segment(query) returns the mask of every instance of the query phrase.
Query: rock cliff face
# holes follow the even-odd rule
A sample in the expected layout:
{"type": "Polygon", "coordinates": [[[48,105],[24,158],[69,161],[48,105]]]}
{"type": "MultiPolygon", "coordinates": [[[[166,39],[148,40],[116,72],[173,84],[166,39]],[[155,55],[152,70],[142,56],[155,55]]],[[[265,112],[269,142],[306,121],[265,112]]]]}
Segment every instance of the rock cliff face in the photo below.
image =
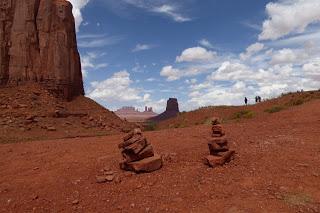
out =
{"type": "Polygon", "coordinates": [[[68,99],[84,93],[81,69],[80,57],[77,48],[76,35],[74,23],[74,18],[72,14],[72,5],[68,2],[64,0],[0,0],[0,44],[1,48],[0,55],[0,85],[19,85],[28,82],[37,82],[44,86],[50,91],[63,98],[68,99]]]}
{"type": "Polygon", "coordinates": [[[179,113],[180,112],[179,109],[178,100],[175,98],[169,98],[169,100],[167,102],[166,111],[157,116],[150,119],[148,120],[152,121],[157,122],[169,119],[170,118],[176,117],[179,113]]]}

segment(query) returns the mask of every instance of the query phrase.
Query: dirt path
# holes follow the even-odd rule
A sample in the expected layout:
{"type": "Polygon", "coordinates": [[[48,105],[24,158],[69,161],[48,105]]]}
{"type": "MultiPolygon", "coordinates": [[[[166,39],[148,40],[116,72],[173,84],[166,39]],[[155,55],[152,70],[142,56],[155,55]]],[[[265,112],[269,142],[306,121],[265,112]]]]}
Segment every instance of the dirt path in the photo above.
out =
{"type": "Polygon", "coordinates": [[[149,132],[145,134],[154,147],[157,153],[170,155],[162,169],[154,173],[137,175],[122,171],[117,167],[120,155],[116,145],[121,139],[121,135],[106,137],[71,139],[0,145],[0,212],[164,212],[300,212],[320,212],[320,101],[313,101],[307,104],[261,118],[260,117],[231,124],[224,125],[232,147],[237,151],[236,159],[226,166],[221,168],[211,169],[202,164],[201,160],[208,152],[205,137],[209,136],[210,127],[205,125],[182,129],[172,129],[155,132],[149,132]],[[95,177],[103,167],[108,167],[117,172],[120,181],[97,185],[95,177]]]}

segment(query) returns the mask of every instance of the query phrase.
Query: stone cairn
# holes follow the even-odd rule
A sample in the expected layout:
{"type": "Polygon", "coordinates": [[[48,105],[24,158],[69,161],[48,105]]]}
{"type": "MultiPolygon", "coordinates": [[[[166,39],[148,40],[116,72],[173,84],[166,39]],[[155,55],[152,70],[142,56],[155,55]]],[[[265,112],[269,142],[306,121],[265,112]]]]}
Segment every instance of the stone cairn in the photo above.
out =
{"type": "Polygon", "coordinates": [[[210,167],[214,167],[221,166],[230,161],[234,157],[235,151],[230,151],[228,145],[228,141],[225,136],[225,134],[218,118],[213,118],[212,121],[212,133],[211,137],[208,142],[208,145],[210,153],[211,154],[206,157],[205,158],[205,164],[209,165],[210,167]]]}
{"type": "Polygon", "coordinates": [[[151,172],[157,170],[161,168],[163,163],[161,156],[155,154],[152,146],[143,135],[140,128],[136,128],[124,137],[122,142],[118,146],[121,152],[123,159],[120,163],[120,168],[129,171],[133,171],[137,173],[146,172],[151,172]]]}

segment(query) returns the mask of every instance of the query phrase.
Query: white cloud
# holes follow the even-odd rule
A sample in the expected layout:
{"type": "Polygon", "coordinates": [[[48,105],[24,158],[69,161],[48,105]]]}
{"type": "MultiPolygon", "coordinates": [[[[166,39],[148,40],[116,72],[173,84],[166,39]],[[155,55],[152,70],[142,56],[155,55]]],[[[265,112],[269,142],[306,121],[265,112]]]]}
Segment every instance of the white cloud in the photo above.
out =
{"type": "Polygon", "coordinates": [[[76,30],[79,31],[79,28],[81,24],[83,21],[83,19],[81,11],[89,2],[91,0],[68,0],[73,6],[73,14],[75,18],[75,22],[76,30]]]}
{"type": "Polygon", "coordinates": [[[178,13],[176,8],[174,6],[166,4],[162,5],[163,6],[153,8],[151,11],[162,14],[164,14],[170,17],[175,21],[178,22],[186,22],[191,20],[191,18],[184,16],[183,15],[178,13]]]}
{"type": "Polygon", "coordinates": [[[152,107],[157,112],[161,112],[165,107],[165,103],[166,103],[164,99],[156,100],[152,100],[152,91],[144,90],[143,88],[139,88],[135,86],[130,74],[126,70],[122,70],[124,71],[115,72],[111,77],[101,81],[95,81],[90,83],[90,87],[87,92],[88,97],[93,99],[112,110],[115,110],[124,106],[133,106],[137,108],[142,109],[146,106],[152,107]]]}
{"type": "Polygon", "coordinates": [[[202,47],[192,47],[194,48],[189,48],[183,51],[181,55],[176,58],[176,62],[194,62],[209,61],[215,59],[215,58],[217,55],[217,53],[212,51],[209,51],[202,47]]]}
{"type": "Polygon", "coordinates": [[[166,77],[167,77],[168,82],[169,81],[173,81],[177,80],[181,78],[181,71],[179,69],[175,69],[171,66],[166,66],[164,67],[163,67],[160,73],[161,76],[166,77]]]}
{"type": "Polygon", "coordinates": [[[297,35],[282,39],[271,42],[270,45],[274,46],[275,47],[280,47],[297,46],[301,46],[305,44],[306,43],[314,42],[315,43],[320,43],[320,31],[318,30],[316,31],[309,31],[302,34],[297,35]]]}
{"type": "Polygon", "coordinates": [[[124,2],[128,4],[145,10],[149,12],[160,14],[161,14],[170,18],[174,21],[177,22],[185,22],[193,20],[189,17],[181,13],[181,9],[177,3],[173,4],[172,5],[172,1],[168,0],[155,0],[151,1],[147,0],[124,0],[124,2]]]}
{"type": "Polygon", "coordinates": [[[108,36],[105,34],[86,34],[82,35],[78,35],[78,47],[85,48],[96,48],[108,46],[117,44],[118,43],[125,37],[121,36],[108,36]]]}
{"type": "Polygon", "coordinates": [[[139,92],[140,91],[135,88],[130,87],[132,83],[132,80],[130,79],[130,75],[127,71],[123,71],[117,72],[113,74],[113,76],[107,79],[100,82],[92,82],[91,85],[92,88],[88,95],[90,98],[97,99],[112,103],[113,102],[119,102],[136,101],[142,99],[142,98],[143,97],[139,96],[139,92]]]}
{"type": "Polygon", "coordinates": [[[247,48],[245,53],[242,53],[241,52],[240,57],[242,60],[246,60],[256,53],[260,52],[264,48],[264,44],[260,43],[255,43],[251,45],[247,48]]]}
{"type": "Polygon", "coordinates": [[[83,76],[85,79],[88,75],[88,70],[96,70],[104,68],[105,68],[109,65],[106,63],[98,63],[97,60],[98,59],[106,54],[102,53],[92,52],[87,52],[86,54],[82,55],[81,56],[81,63],[83,76]]]}
{"type": "Polygon", "coordinates": [[[303,69],[305,75],[310,77],[318,81],[319,81],[319,89],[320,87],[320,58],[317,58],[308,63],[304,64],[302,69],[303,69]]]}
{"type": "Polygon", "coordinates": [[[295,49],[285,48],[274,52],[274,53],[271,59],[271,62],[269,62],[273,65],[280,64],[298,64],[303,63],[304,60],[309,57],[308,53],[306,52],[302,49],[295,49]]]}
{"type": "Polygon", "coordinates": [[[178,80],[184,77],[196,76],[201,74],[210,72],[214,67],[215,69],[216,64],[207,63],[209,64],[198,65],[200,64],[191,65],[184,68],[175,68],[172,66],[171,65],[163,67],[160,73],[160,75],[167,78],[167,81],[173,81],[178,80]]]}
{"type": "Polygon", "coordinates": [[[249,67],[243,64],[239,63],[232,63],[228,61],[224,62],[223,62],[217,71],[213,72],[210,77],[211,80],[218,80],[222,81],[224,80],[228,81],[233,80],[239,80],[246,79],[252,74],[253,74],[249,67]]]}
{"type": "Polygon", "coordinates": [[[200,45],[209,49],[213,49],[215,47],[210,43],[211,42],[206,39],[202,39],[198,42],[199,44],[200,45]]]}
{"type": "Polygon", "coordinates": [[[278,2],[272,2],[267,4],[266,9],[269,19],[264,21],[262,33],[259,36],[259,40],[275,40],[284,36],[288,35],[292,33],[299,33],[304,32],[307,26],[311,24],[320,22],[320,0],[281,0],[278,2]]]}
{"type": "Polygon", "coordinates": [[[131,51],[133,52],[137,52],[151,49],[155,46],[152,45],[144,44],[137,44],[136,47],[131,51]]]}
{"type": "Polygon", "coordinates": [[[148,82],[153,82],[157,80],[158,79],[153,78],[149,78],[145,80],[148,82]]]}

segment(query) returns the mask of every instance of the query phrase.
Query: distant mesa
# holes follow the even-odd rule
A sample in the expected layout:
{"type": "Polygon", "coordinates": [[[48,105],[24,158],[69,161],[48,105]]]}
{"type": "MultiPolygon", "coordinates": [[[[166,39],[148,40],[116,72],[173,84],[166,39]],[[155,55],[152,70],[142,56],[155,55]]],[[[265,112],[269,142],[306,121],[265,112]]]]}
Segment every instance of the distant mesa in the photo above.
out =
{"type": "Polygon", "coordinates": [[[166,111],[157,116],[150,119],[148,120],[157,122],[169,119],[175,117],[179,114],[179,107],[178,100],[175,98],[169,98],[169,100],[167,102],[166,111]]]}
{"type": "Polygon", "coordinates": [[[156,116],[158,115],[157,113],[153,112],[153,108],[151,107],[147,107],[146,105],[144,112],[140,112],[139,110],[134,107],[129,106],[125,106],[120,109],[118,109],[115,113],[117,116],[124,120],[124,119],[131,122],[141,122],[156,116]]]}

